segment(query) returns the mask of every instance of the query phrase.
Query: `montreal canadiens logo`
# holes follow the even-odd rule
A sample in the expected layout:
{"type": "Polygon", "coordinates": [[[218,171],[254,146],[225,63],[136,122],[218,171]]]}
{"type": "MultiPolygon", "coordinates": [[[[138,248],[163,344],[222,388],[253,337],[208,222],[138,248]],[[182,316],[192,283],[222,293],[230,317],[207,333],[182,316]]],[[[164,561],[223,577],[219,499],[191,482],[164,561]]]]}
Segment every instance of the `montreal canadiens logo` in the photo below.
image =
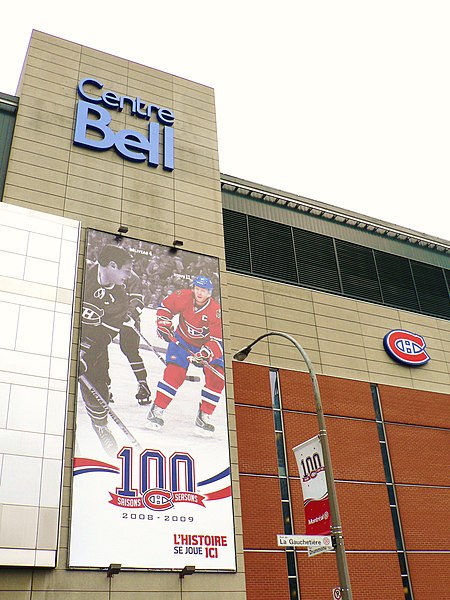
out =
{"type": "Polygon", "coordinates": [[[402,364],[410,366],[420,366],[425,364],[431,359],[425,350],[426,344],[422,336],[403,330],[392,330],[384,337],[383,341],[384,347],[389,356],[396,361],[402,364]]]}

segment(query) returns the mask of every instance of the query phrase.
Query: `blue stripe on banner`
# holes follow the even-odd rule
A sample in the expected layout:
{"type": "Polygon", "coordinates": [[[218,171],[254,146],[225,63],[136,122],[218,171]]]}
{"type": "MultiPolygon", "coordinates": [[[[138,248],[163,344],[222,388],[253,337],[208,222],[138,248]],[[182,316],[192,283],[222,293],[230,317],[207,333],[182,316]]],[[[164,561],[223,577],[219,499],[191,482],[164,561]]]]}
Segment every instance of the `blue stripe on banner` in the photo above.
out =
{"type": "Polygon", "coordinates": [[[90,467],[91,468],[86,468],[74,470],[73,475],[86,474],[84,473],[96,472],[111,473],[116,474],[119,472],[116,470],[109,470],[104,468],[100,468],[90,467]]]}
{"type": "Polygon", "coordinates": [[[205,485],[209,484],[224,478],[230,475],[230,467],[206,480],[202,481],[197,484],[198,486],[205,485]]]}
{"type": "Polygon", "coordinates": [[[211,402],[218,403],[220,399],[220,395],[214,394],[204,389],[203,389],[201,393],[201,396],[211,401],[211,402]]]}

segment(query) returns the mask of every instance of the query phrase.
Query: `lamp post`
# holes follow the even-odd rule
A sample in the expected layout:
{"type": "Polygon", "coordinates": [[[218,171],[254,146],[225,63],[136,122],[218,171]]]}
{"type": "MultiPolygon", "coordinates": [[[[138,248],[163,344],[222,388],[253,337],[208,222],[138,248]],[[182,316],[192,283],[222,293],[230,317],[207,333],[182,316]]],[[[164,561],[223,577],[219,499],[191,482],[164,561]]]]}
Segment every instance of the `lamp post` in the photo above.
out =
{"type": "Polygon", "coordinates": [[[343,600],[352,600],[352,595],[346,557],[336,490],[327,433],[317,378],[313,365],[307,353],[302,347],[291,335],[276,331],[270,331],[260,336],[248,345],[236,353],[233,358],[239,361],[244,361],[247,357],[254,345],[264,338],[271,336],[280,336],[290,341],[298,350],[306,363],[312,383],[319,427],[319,436],[321,443],[323,453],[325,473],[328,491],[332,525],[331,529],[336,541],[336,560],[340,586],[343,600]]]}

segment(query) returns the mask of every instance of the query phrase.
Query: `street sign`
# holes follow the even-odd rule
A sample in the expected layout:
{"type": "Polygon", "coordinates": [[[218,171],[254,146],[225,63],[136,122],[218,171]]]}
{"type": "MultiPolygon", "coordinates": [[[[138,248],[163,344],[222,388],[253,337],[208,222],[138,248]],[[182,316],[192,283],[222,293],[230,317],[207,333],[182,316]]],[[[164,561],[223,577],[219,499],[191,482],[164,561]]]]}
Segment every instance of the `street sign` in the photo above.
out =
{"type": "Polygon", "coordinates": [[[342,596],[340,587],[337,587],[333,588],[333,597],[332,595],[333,600],[341,600],[342,596]]]}
{"type": "Polygon", "coordinates": [[[332,541],[330,536],[299,535],[293,535],[277,535],[278,546],[306,546],[315,548],[319,547],[323,547],[332,548],[332,541]]]}
{"type": "Polygon", "coordinates": [[[311,557],[316,556],[325,552],[329,552],[333,550],[333,548],[326,546],[322,546],[318,547],[308,547],[308,557],[311,557]]]}

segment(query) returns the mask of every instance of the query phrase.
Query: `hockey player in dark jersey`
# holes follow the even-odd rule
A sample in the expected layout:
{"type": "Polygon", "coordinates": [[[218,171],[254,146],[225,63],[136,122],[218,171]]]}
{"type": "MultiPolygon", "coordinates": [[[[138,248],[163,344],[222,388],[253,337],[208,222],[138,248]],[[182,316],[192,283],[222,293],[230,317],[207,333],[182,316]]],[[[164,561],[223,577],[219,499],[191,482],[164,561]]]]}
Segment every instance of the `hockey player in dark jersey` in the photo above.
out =
{"type": "Polygon", "coordinates": [[[140,405],[146,405],[150,404],[151,391],[147,382],[147,372],[145,368],[143,360],[139,352],[139,346],[140,340],[139,335],[134,328],[140,331],[140,317],[144,306],[142,285],[139,277],[133,270],[126,283],[126,289],[129,300],[128,318],[120,329],[120,348],[127,358],[138,383],[138,390],[135,397],[140,405]]]}
{"type": "Polygon", "coordinates": [[[220,399],[224,386],[224,369],[221,313],[219,304],[212,298],[213,285],[209,277],[197,276],[193,281],[193,289],[185,289],[177,291],[164,298],[156,312],[157,335],[168,342],[166,357],[167,364],[162,378],[157,385],[156,397],[147,418],[147,427],[151,429],[160,429],[164,424],[163,414],[185,380],[188,367],[192,364],[203,369],[205,383],[201,393],[199,408],[195,422],[196,430],[203,435],[211,435],[215,429],[211,422],[211,417],[220,399]],[[173,318],[179,316],[178,326],[174,331],[173,318]],[[212,369],[204,365],[211,365],[212,369]]]}
{"type": "Polygon", "coordinates": [[[129,300],[125,286],[132,270],[132,257],[125,249],[112,245],[107,245],[100,251],[97,262],[90,266],[86,273],[81,316],[82,320],[79,375],[83,376],[80,380],[80,387],[83,399],[94,429],[104,449],[109,456],[115,457],[117,452],[117,443],[107,425],[108,410],[96,398],[97,393],[105,402],[109,402],[109,369],[108,346],[118,333],[127,315],[129,308],[129,300]]]}

